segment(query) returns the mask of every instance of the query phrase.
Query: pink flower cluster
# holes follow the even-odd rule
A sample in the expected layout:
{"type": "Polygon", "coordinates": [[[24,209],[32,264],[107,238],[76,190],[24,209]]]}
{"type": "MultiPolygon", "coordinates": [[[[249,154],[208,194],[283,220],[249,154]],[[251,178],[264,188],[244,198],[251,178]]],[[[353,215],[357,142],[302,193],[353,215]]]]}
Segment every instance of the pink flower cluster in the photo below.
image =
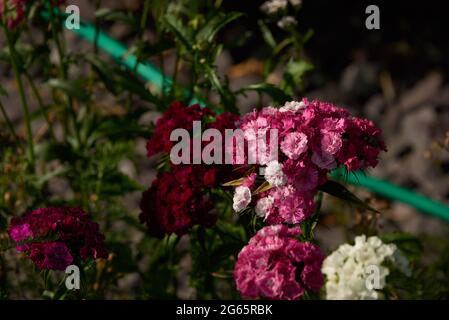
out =
{"type": "Polygon", "coordinates": [[[256,205],[256,212],[259,216],[264,217],[266,222],[270,224],[285,223],[293,224],[298,223],[312,215],[315,209],[314,198],[317,187],[326,182],[329,171],[339,166],[345,166],[348,171],[363,169],[376,166],[379,152],[386,149],[381,136],[381,131],[369,120],[352,117],[346,109],[340,108],[329,103],[304,99],[299,102],[293,101],[287,103],[279,109],[271,107],[264,108],[259,111],[255,110],[242,118],[240,125],[248,145],[259,146],[254,141],[263,138],[266,132],[272,129],[277,129],[279,142],[278,160],[271,159],[270,141],[266,140],[266,154],[258,154],[257,164],[265,166],[264,178],[272,187],[269,191],[259,194],[256,205]]]}
{"type": "Polygon", "coordinates": [[[291,300],[300,298],[306,289],[317,293],[323,285],[323,276],[321,272],[321,267],[324,257],[319,248],[313,244],[299,242],[296,238],[300,233],[299,227],[289,228],[283,224],[273,226],[267,226],[258,231],[255,236],[251,238],[248,244],[240,251],[234,270],[234,277],[237,288],[244,297],[251,298],[262,297],[270,299],[291,300]]]}
{"type": "Polygon", "coordinates": [[[35,210],[22,217],[12,219],[11,223],[8,229],[9,236],[17,245],[17,250],[26,253],[39,269],[63,270],[69,265],[78,259],[85,260],[89,258],[95,259],[100,258],[107,258],[107,252],[104,243],[104,237],[99,231],[99,225],[89,220],[89,215],[79,208],[54,208],[50,207],[35,210]]]}

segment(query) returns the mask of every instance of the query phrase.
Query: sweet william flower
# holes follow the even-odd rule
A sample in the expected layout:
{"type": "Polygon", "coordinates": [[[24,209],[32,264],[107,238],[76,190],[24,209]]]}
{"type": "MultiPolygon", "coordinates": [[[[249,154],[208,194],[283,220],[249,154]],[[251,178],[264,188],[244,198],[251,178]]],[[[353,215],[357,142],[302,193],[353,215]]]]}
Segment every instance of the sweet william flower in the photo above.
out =
{"type": "Polygon", "coordinates": [[[308,141],[307,137],[304,133],[300,132],[293,132],[286,135],[281,143],[280,147],[282,151],[288,158],[296,160],[306,151],[308,147],[307,145],[308,141]]]}
{"type": "Polygon", "coordinates": [[[233,199],[233,207],[234,211],[239,212],[245,209],[251,201],[251,191],[248,187],[244,186],[238,186],[235,190],[234,196],[233,199]]]}
{"type": "Polygon", "coordinates": [[[316,100],[310,101],[305,98],[300,101],[288,101],[280,108],[267,107],[260,110],[254,110],[243,116],[238,126],[243,132],[247,144],[254,147],[247,152],[255,155],[258,150],[254,146],[259,136],[257,132],[264,134],[273,130],[277,130],[280,143],[277,152],[272,152],[279,157],[272,157],[270,162],[266,158],[260,159],[255,163],[264,167],[264,177],[271,187],[270,192],[258,196],[256,203],[256,214],[264,219],[268,224],[287,223],[297,223],[309,217],[314,212],[314,203],[313,199],[318,187],[326,182],[329,171],[339,166],[345,166],[348,171],[375,167],[380,151],[386,150],[381,135],[381,131],[369,120],[352,117],[347,110],[326,102],[316,100]],[[287,191],[293,188],[295,196],[289,196],[287,191]],[[268,194],[272,198],[266,198],[268,194]]]}
{"type": "Polygon", "coordinates": [[[274,160],[270,162],[269,162],[266,167],[264,172],[265,180],[273,186],[278,187],[283,186],[287,182],[287,178],[282,169],[284,167],[278,161],[274,160]]]}
{"type": "Polygon", "coordinates": [[[272,201],[268,203],[262,202],[259,206],[259,212],[265,212],[264,218],[266,223],[271,224],[279,224],[283,223],[294,224],[300,223],[309,217],[315,212],[316,206],[314,200],[314,192],[305,192],[299,191],[292,185],[287,185],[283,187],[273,188],[266,192],[272,201]]]}
{"type": "Polygon", "coordinates": [[[242,181],[242,186],[244,186],[250,188],[254,185],[257,175],[256,173],[251,173],[251,174],[244,178],[243,183],[242,181]]]}
{"type": "Polygon", "coordinates": [[[45,269],[54,270],[65,270],[67,266],[71,265],[73,261],[73,258],[66,244],[62,242],[45,242],[41,243],[35,243],[31,244],[31,247],[29,257],[35,264],[41,270],[45,269]]]}
{"type": "Polygon", "coordinates": [[[283,225],[275,225],[262,228],[256,234],[240,252],[234,270],[234,277],[237,288],[244,298],[260,298],[290,300],[301,298],[306,289],[317,292],[323,284],[323,277],[320,271],[323,257],[318,247],[310,243],[301,243],[296,238],[300,233],[300,228],[289,228],[283,225]]]}
{"type": "Polygon", "coordinates": [[[103,258],[107,258],[107,252],[104,242],[104,236],[100,233],[98,224],[91,221],[88,214],[79,208],[50,207],[48,208],[40,208],[30,212],[22,217],[13,218],[8,229],[8,233],[10,237],[16,244],[16,250],[23,252],[35,263],[38,268],[43,269],[62,270],[69,265],[76,259],[81,260],[103,258]]]}
{"type": "MultiPolygon", "coordinates": [[[[208,190],[217,187],[231,176],[233,167],[229,165],[212,165],[194,164],[190,165],[184,164],[177,165],[170,163],[169,171],[160,172],[148,190],[143,192],[140,204],[141,212],[139,216],[140,221],[145,224],[151,236],[161,238],[165,235],[174,233],[178,235],[182,235],[195,225],[201,225],[207,227],[214,226],[216,219],[216,215],[212,214],[213,204],[208,198],[208,190]]],[[[226,112],[217,116],[210,108],[202,108],[198,105],[187,106],[180,102],[173,102],[157,122],[152,136],[147,143],[148,157],[160,152],[169,153],[173,144],[169,138],[172,130],[180,128],[188,130],[193,130],[193,121],[202,121],[207,129],[215,129],[224,135],[225,129],[234,129],[239,116],[226,112]]],[[[255,180],[255,176],[247,179],[250,184],[250,179],[255,180]]]]}
{"type": "Polygon", "coordinates": [[[275,199],[271,196],[267,196],[259,199],[258,200],[256,204],[255,211],[257,216],[265,219],[270,213],[273,208],[274,200],[275,199]]]}

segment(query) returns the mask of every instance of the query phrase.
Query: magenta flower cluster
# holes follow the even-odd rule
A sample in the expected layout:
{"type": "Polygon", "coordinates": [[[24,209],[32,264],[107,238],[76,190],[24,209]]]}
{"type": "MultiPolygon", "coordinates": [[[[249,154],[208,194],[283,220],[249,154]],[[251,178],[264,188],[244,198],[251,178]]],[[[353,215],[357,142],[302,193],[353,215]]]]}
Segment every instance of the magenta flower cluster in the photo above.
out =
{"type": "MultiPolygon", "coordinates": [[[[326,182],[329,171],[339,166],[344,166],[348,171],[364,169],[376,166],[379,152],[386,149],[381,136],[381,130],[374,125],[371,121],[354,117],[345,109],[337,107],[329,103],[304,99],[300,102],[294,101],[289,102],[280,108],[266,107],[259,111],[255,110],[242,118],[240,126],[249,145],[259,147],[258,140],[272,129],[277,129],[279,142],[278,159],[273,159],[269,136],[266,142],[267,153],[257,153],[258,150],[249,151],[257,154],[257,164],[265,167],[265,180],[273,187],[269,190],[256,196],[256,213],[269,224],[287,223],[292,224],[299,223],[312,215],[315,210],[314,197],[318,187],[326,182]]],[[[250,199],[245,199],[244,203],[250,203],[250,199]]],[[[237,208],[243,209],[242,205],[237,208]]]]}
{"type": "Polygon", "coordinates": [[[79,208],[54,208],[50,207],[35,210],[22,217],[12,219],[8,232],[11,239],[16,243],[16,247],[18,251],[26,253],[27,257],[40,269],[57,270],[63,270],[68,266],[80,259],[85,260],[89,258],[95,259],[100,258],[107,258],[107,252],[104,242],[104,237],[99,231],[99,225],[91,221],[88,214],[79,208]]]}
{"type": "Polygon", "coordinates": [[[299,227],[289,228],[284,225],[265,226],[255,234],[238,255],[238,260],[235,266],[234,273],[237,288],[245,298],[261,297],[271,299],[291,300],[298,299],[303,296],[306,289],[317,293],[323,285],[323,276],[321,272],[321,267],[324,257],[319,248],[313,244],[299,242],[296,238],[300,233],[299,227]]]}

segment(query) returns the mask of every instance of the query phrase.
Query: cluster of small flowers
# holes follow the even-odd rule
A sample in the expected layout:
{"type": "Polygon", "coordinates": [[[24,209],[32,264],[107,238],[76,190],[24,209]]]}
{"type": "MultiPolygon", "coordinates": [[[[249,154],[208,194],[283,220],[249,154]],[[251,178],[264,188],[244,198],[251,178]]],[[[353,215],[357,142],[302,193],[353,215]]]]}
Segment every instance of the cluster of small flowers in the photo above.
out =
{"type": "Polygon", "coordinates": [[[63,270],[77,259],[85,260],[89,258],[107,258],[107,253],[104,242],[104,237],[99,231],[99,225],[89,220],[89,215],[79,208],[41,208],[33,211],[20,218],[13,218],[8,229],[9,237],[16,243],[18,252],[25,252],[39,269],[59,270],[63,270]]]}
{"type": "Polygon", "coordinates": [[[384,244],[381,239],[375,236],[366,238],[365,234],[355,238],[355,244],[352,246],[348,244],[341,245],[338,249],[327,256],[323,263],[322,271],[326,276],[326,298],[332,300],[381,299],[383,296],[380,290],[386,285],[386,278],[389,273],[389,269],[383,264],[388,260],[398,269],[408,276],[410,276],[410,271],[407,259],[403,256],[398,248],[393,244],[384,244]],[[377,288],[369,288],[366,283],[369,273],[367,269],[372,266],[377,267],[379,279],[377,288]]]}
{"type": "Polygon", "coordinates": [[[302,0],[288,0],[290,1],[284,0],[269,0],[265,2],[260,6],[261,10],[267,14],[275,14],[286,9],[288,5],[288,1],[294,7],[298,7],[302,5],[302,0]]]}
{"type": "Polygon", "coordinates": [[[26,7],[28,0],[0,0],[0,19],[5,23],[6,27],[10,29],[14,29],[24,19],[24,15],[26,7]]]}
{"type": "MultiPolygon", "coordinates": [[[[257,215],[264,218],[268,224],[288,223],[293,224],[299,223],[310,216],[315,210],[314,198],[317,187],[327,182],[327,172],[343,164],[348,171],[362,169],[376,166],[379,152],[386,149],[381,136],[381,132],[371,121],[350,116],[348,111],[328,103],[304,99],[299,102],[294,101],[288,102],[281,108],[266,107],[259,111],[255,110],[243,117],[239,125],[248,144],[257,147],[261,145],[258,139],[265,139],[265,133],[272,129],[277,129],[280,143],[280,150],[278,160],[274,160],[269,157],[272,153],[271,144],[266,146],[267,153],[260,156],[256,150],[248,150],[258,155],[257,164],[264,166],[264,178],[270,184],[272,188],[257,195],[257,199],[255,207],[257,215]]],[[[247,186],[248,190],[243,188],[237,189],[234,199],[239,200],[238,204],[234,203],[234,211],[240,211],[246,208],[251,202],[251,190],[247,186]]]]}
{"type": "Polygon", "coordinates": [[[297,21],[295,17],[291,15],[285,15],[287,13],[288,1],[294,8],[298,8],[302,5],[302,0],[270,0],[265,2],[260,6],[260,10],[264,12],[264,13],[268,15],[272,15],[278,18],[279,14],[277,14],[282,12],[283,16],[277,21],[277,26],[282,29],[288,29],[297,25],[297,21]]]}
{"type": "Polygon", "coordinates": [[[251,298],[261,297],[271,299],[279,299],[286,300],[299,299],[306,289],[317,293],[323,285],[323,276],[320,270],[324,257],[318,247],[310,243],[299,242],[296,238],[300,233],[299,227],[291,228],[281,225],[262,227],[240,252],[234,270],[234,277],[237,288],[244,297],[251,298]]]}
{"type": "MultiPolygon", "coordinates": [[[[156,237],[162,237],[166,234],[174,233],[180,235],[185,234],[193,225],[213,226],[217,217],[209,212],[214,208],[212,202],[208,200],[207,190],[219,186],[232,172],[232,165],[220,165],[186,164],[174,165],[170,164],[170,171],[159,173],[149,189],[143,195],[140,206],[141,210],[140,219],[142,223],[146,224],[150,234],[156,237]]],[[[229,113],[223,113],[217,116],[212,110],[195,105],[188,107],[179,102],[174,102],[157,122],[152,138],[147,143],[147,155],[151,156],[159,152],[169,153],[174,143],[170,139],[171,130],[182,128],[191,131],[193,127],[193,121],[201,121],[206,124],[207,128],[213,128],[218,130],[223,134],[225,129],[233,129],[239,117],[229,113]]]]}

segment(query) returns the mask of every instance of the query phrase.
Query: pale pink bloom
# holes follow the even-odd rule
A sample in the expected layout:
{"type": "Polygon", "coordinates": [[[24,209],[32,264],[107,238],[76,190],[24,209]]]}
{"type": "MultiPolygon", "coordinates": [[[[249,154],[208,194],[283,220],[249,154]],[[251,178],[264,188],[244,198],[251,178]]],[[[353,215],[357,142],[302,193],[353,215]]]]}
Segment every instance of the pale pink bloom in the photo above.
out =
{"type": "Polygon", "coordinates": [[[256,215],[262,218],[266,218],[269,216],[270,212],[273,208],[274,198],[270,196],[265,197],[261,198],[257,201],[255,209],[256,215]]]}
{"type": "Polygon", "coordinates": [[[307,145],[308,141],[307,137],[304,133],[298,132],[293,132],[286,135],[284,139],[281,143],[281,148],[282,152],[290,158],[295,160],[299,158],[299,156],[307,150],[307,145]]]}
{"type": "Polygon", "coordinates": [[[323,152],[333,155],[335,154],[341,149],[342,145],[342,141],[341,136],[338,132],[330,131],[322,131],[321,148],[323,152]]]}
{"type": "Polygon", "coordinates": [[[240,186],[235,189],[235,191],[233,199],[233,207],[234,211],[239,212],[245,209],[251,201],[251,192],[249,188],[244,186],[240,186]]]}

